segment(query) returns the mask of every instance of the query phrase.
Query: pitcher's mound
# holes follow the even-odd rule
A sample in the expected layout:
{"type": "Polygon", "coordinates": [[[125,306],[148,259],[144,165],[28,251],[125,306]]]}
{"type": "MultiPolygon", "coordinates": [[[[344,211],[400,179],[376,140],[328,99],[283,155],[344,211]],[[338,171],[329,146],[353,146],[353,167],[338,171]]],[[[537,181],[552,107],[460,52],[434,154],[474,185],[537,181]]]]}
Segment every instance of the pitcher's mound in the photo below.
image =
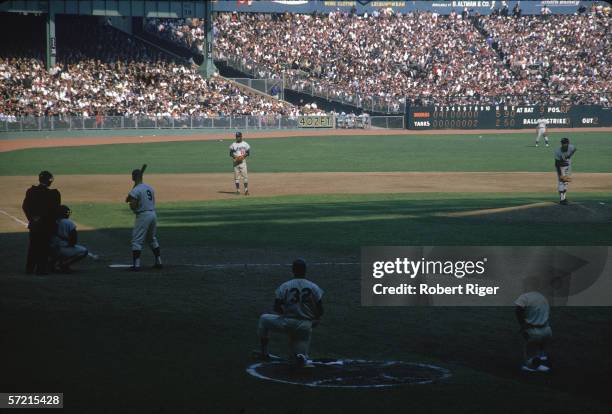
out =
{"type": "Polygon", "coordinates": [[[451,377],[450,371],[435,365],[397,361],[383,361],[319,359],[312,361],[312,367],[306,368],[297,368],[292,364],[285,361],[272,361],[255,363],[247,368],[247,372],[251,375],[258,378],[277,382],[315,387],[373,388],[386,387],[414,384],[429,384],[451,377]]]}

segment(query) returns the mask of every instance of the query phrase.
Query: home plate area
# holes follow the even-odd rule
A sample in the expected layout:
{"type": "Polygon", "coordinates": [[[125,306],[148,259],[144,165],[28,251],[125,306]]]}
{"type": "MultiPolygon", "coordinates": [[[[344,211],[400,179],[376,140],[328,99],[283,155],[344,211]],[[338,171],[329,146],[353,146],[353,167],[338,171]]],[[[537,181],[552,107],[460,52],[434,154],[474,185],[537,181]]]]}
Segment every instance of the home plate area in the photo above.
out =
{"type": "Polygon", "coordinates": [[[451,374],[449,370],[434,365],[396,361],[377,361],[342,359],[316,359],[310,361],[310,367],[296,367],[293,363],[283,360],[275,360],[255,363],[246,368],[249,374],[259,379],[291,384],[314,387],[365,388],[374,388],[416,384],[431,384],[449,378],[451,374]]]}

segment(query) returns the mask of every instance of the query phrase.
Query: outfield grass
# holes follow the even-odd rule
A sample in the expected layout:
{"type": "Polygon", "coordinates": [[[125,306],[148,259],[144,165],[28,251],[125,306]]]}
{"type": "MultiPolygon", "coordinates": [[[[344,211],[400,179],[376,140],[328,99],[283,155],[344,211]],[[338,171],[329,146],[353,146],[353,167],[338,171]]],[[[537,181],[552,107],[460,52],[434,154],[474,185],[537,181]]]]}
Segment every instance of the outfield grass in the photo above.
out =
{"type": "MultiPolygon", "coordinates": [[[[249,170],[256,172],[440,171],[514,171],[547,172],[554,171],[553,149],[561,136],[569,136],[579,149],[575,159],[575,172],[612,172],[612,141],[609,133],[575,133],[551,134],[552,148],[533,148],[533,134],[477,135],[335,136],[251,140],[252,155],[249,161],[249,170]]],[[[143,163],[149,163],[149,173],[228,172],[231,168],[228,149],[231,140],[214,141],[129,144],[20,150],[0,154],[0,175],[34,175],[45,168],[56,174],[125,174],[143,163]]]]}

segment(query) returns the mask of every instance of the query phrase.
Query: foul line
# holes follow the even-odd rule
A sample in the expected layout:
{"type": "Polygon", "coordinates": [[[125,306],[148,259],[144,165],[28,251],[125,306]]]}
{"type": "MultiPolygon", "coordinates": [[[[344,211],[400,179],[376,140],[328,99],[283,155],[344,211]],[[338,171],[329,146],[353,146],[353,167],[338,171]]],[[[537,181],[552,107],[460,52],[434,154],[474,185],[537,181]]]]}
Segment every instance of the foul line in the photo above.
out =
{"type": "Polygon", "coordinates": [[[3,210],[0,210],[0,214],[1,213],[7,216],[17,222],[25,226],[26,228],[28,225],[28,223],[10,214],[3,210]]]}
{"type": "MultiPolygon", "coordinates": [[[[260,267],[288,267],[292,266],[291,262],[286,264],[282,263],[245,263],[223,264],[202,264],[192,263],[190,264],[175,264],[170,267],[185,267],[208,268],[217,268],[221,269],[226,268],[237,268],[260,267]]],[[[312,262],[307,265],[316,266],[357,266],[361,264],[358,262],[312,262]]],[[[132,264],[110,264],[108,268],[127,268],[132,267],[132,264]]]]}
{"type": "Polygon", "coordinates": [[[556,203],[548,202],[538,202],[529,204],[508,207],[485,209],[473,210],[457,212],[439,213],[434,215],[442,217],[464,217],[477,216],[491,214],[522,210],[552,206],[556,203]]]}

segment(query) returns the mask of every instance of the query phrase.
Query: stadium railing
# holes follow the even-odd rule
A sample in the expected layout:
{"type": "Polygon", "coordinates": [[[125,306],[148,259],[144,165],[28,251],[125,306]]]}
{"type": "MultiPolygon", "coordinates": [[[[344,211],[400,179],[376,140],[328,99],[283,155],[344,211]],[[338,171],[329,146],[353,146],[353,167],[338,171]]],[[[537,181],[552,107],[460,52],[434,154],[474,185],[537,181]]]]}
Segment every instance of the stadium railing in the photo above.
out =
{"type": "Polygon", "coordinates": [[[452,96],[438,97],[414,95],[400,98],[394,97],[369,96],[364,94],[335,91],[332,87],[321,82],[313,81],[306,72],[286,66],[281,66],[279,74],[260,66],[255,62],[247,59],[221,55],[214,58],[223,61],[229,66],[238,71],[258,78],[282,79],[283,87],[298,92],[357,107],[367,112],[391,114],[405,114],[407,101],[409,105],[434,105],[441,106],[474,105],[514,105],[518,106],[541,105],[557,105],[568,104],[575,105],[594,104],[609,107],[612,101],[610,91],[565,94],[557,93],[522,95],[515,94],[503,96],[452,96]]]}
{"type": "Polygon", "coordinates": [[[226,62],[228,66],[238,71],[251,76],[255,79],[268,79],[272,81],[282,81],[283,89],[287,88],[302,93],[332,101],[357,107],[364,111],[374,113],[401,114],[405,113],[405,109],[404,98],[370,96],[363,94],[340,91],[335,91],[327,85],[310,80],[305,72],[287,67],[282,68],[282,72],[280,75],[266,68],[262,67],[255,62],[242,58],[236,58],[223,55],[216,55],[215,60],[226,62]]]}
{"type": "Polygon", "coordinates": [[[48,116],[42,117],[25,116],[21,117],[6,117],[0,121],[0,132],[36,131],[51,130],[83,130],[106,129],[275,129],[298,128],[298,118],[271,116],[240,116],[218,117],[183,116],[176,117],[160,116],[103,116],[99,117],[67,116],[48,116]]]}
{"type": "MultiPolygon", "coordinates": [[[[188,116],[177,117],[135,116],[103,116],[99,117],[67,116],[54,116],[36,117],[32,116],[10,117],[0,117],[0,134],[4,132],[38,131],[126,129],[227,129],[255,130],[270,129],[276,130],[300,128],[298,117],[269,115],[265,116],[242,116],[210,117],[188,116]]],[[[377,116],[371,117],[371,124],[367,127],[396,129],[404,128],[404,116],[377,116]]]]}
{"type": "Polygon", "coordinates": [[[241,78],[226,78],[228,79],[264,93],[268,95],[276,97],[281,100],[284,100],[284,88],[283,83],[281,79],[273,79],[269,78],[263,79],[241,78]],[[276,85],[277,90],[273,90],[276,85]]]}

